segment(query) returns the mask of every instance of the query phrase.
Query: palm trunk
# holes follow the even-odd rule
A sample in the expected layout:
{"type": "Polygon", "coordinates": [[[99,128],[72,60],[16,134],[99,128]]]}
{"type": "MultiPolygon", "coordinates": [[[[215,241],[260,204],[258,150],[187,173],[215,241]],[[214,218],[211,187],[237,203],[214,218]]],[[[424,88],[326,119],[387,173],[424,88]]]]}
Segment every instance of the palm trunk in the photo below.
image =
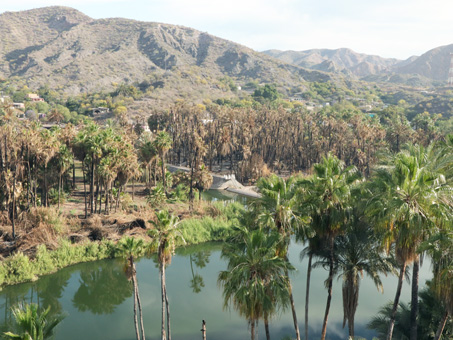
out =
{"type": "Polygon", "coordinates": [[[166,288],[165,290],[165,297],[166,303],[167,321],[167,336],[168,340],[171,340],[171,335],[170,318],[170,314],[169,303],[166,288]]]}
{"type": "Polygon", "coordinates": [[[162,179],[163,187],[166,194],[166,186],[165,169],[165,164],[164,157],[163,155],[161,156],[162,164],[161,168],[162,174],[162,179]]]}
{"type": "MultiPolygon", "coordinates": [[[[47,168],[47,164],[45,164],[44,171],[44,183],[43,188],[44,196],[43,194],[44,206],[46,207],[48,206],[47,201],[47,168]]],[[[41,205],[43,205],[43,202],[41,202],[41,205]]]]}
{"type": "Polygon", "coordinates": [[[142,310],[141,304],[141,300],[140,298],[138,284],[136,276],[135,263],[134,265],[134,277],[136,289],[135,288],[135,293],[137,301],[140,318],[140,322],[142,337],[143,340],[145,340],[145,335],[142,310]]]}
{"type": "Polygon", "coordinates": [[[16,237],[15,232],[15,213],[16,207],[15,209],[16,203],[15,195],[16,185],[16,174],[14,171],[13,180],[13,191],[12,196],[13,194],[12,203],[12,215],[11,213],[12,221],[12,235],[14,241],[16,237]]]}
{"type": "Polygon", "coordinates": [[[94,182],[94,159],[93,157],[91,164],[91,171],[90,176],[91,174],[90,181],[90,212],[92,215],[95,211],[94,212],[95,207],[94,182]]]}
{"type": "Polygon", "coordinates": [[[349,339],[354,339],[354,316],[353,314],[351,318],[348,318],[348,325],[349,335],[349,339]]]}
{"type": "Polygon", "coordinates": [[[309,302],[309,295],[310,283],[312,264],[312,260],[313,254],[310,252],[308,264],[307,274],[306,289],[305,309],[305,340],[308,340],[308,320],[309,302]]]}
{"type": "Polygon", "coordinates": [[[411,304],[410,327],[410,340],[417,340],[417,325],[418,303],[418,297],[419,275],[419,259],[418,255],[414,262],[413,266],[413,270],[411,300],[411,304]]]}
{"type": "MultiPolygon", "coordinates": [[[[133,283],[134,297],[134,327],[135,325],[136,336],[137,340],[140,340],[140,335],[138,326],[137,307],[137,297],[136,290],[137,292],[136,282],[133,275],[132,279],[133,283]]],[[[132,270],[134,270],[133,268],[132,270]]]]}
{"type": "Polygon", "coordinates": [[[255,321],[253,320],[250,321],[251,331],[251,340],[255,340],[255,321]]]}
{"type": "Polygon", "coordinates": [[[72,189],[75,189],[75,185],[76,187],[75,182],[76,184],[75,175],[75,162],[73,157],[72,172],[73,173],[72,180],[72,189]]]}
{"type": "Polygon", "coordinates": [[[161,334],[161,338],[162,340],[166,340],[165,320],[166,304],[165,293],[166,289],[165,276],[165,261],[161,261],[163,262],[160,264],[161,282],[161,288],[162,308],[162,315],[161,334]]]}
{"type": "Polygon", "coordinates": [[[439,340],[443,332],[445,326],[448,319],[449,314],[447,309],[446,309],[444,314],[440,322],[437,330],[433,340],[439,340]]]}
{"type": "Polygon", "coordinates": [[[202,340],[206,340],[206,324],[205,320],[202,320],[202,330],[201,328],[202,336],[202,340]]]}
{"type": "Polygon", "coordinates": [[[267,317],[265,317],[264,320],[265,329],[266,339],[269,340],[270,340],[269,324],[269,321],[267,317]]]}
{"type": "Polygon", "coordinates": [[[58,210],[60,210],[60,201],[61,189],[61,185],[62,179],[61,172],[59,176],[58,191],[58,210]]]}
{"type": "Polygon", "coordinates": [[[296,311],[294,301],[292,290],[292,286],[289,278],[288,271],[289,270],[285,269],[285,276],[287,277],[288,281],[288,285],[290,301],[293,319],[294,327],[295,327],[296,337],[297,340],[300,340],[300,333],[298,324],[297,319],[296,311]]]}
{"type": "Polygon", "coordinates": [[[321,340],[325,340],[326,335],[328,318],[329,314],[332,296],[333,274],[334,276],[334,239],[335,238],[331,237],[330,243],[330,250],[329,267],[328,288],[328,294],[325,313],[322,330],[321,339],[321,340]]]}
{"type": "Polygon", "coordinates": [[[84,192],[85,208],[85,218],[87,218],[87,209],[88,211],[87,204],[87,197],[86,186],[86,182],[84,166],[84,160],[82,160],[82,176],[84,188],[84,192]]]}
{"type": "Polygon", "coordinates": [[[105,185],[105,214],[108,215],[109,213],[109,195],[108,188],[109,186],[107,182],[105,185]]]}
{"type": "MultiPolygon", "coordinates": [[[[96,188],[94,196],[94,213],[97,213],[98,202],[99,192],[99,178],[96,182],[96,188]]],[[[100,215],[101,208],[99,209],[99,213],[100,215]]],[[[99,205],[101,205],[100,201],[99,199],[99,205]]]]}
{"type": "Polygon", "coordinates": [[[392,338],[395,321],[395,319],[401,293],[403,281],[404,276],[406,268],[406,263],[405,261],[402,268],[401,268],[399,276],[398,281],[397,289],[391,314],[387,337],[386,340],[391,340],[392,338]]]}

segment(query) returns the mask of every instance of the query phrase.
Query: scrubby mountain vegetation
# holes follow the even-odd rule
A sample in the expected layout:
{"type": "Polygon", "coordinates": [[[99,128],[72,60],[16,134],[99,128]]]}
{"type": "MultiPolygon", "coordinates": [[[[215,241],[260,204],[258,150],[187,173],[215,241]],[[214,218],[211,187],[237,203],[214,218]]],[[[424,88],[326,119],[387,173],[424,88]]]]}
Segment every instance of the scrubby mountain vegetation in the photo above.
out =
{"type": "MultiPolygon", "coordinates": [[[[145,338],[134,259],[148,250],[157,251],[162,287],[162,339],[171,338],[170,315],[165,272],[176,246],[213,240],[227,242],[221,256],[228,261],[228,271],[220,272],[218,281],[223,290],[225,307],[232,306],[249,322],[252,340],[262,319],[269,339],[269,319],[279,311],[291,308],[296,339],[308,338],[308,320],[310,273],[307,277],[305,332],[300,331],[289,273],[293,268],[287,257],[290,242],[305,242],[306,248],[302,255],[309,257],[309,269],[321,266],[327,269],[327,299],[321,337],[326,338],[335,276],[342,279],[344,321],[351,337],[355,336],[354,322],[363,272],[372,278],[378,290],[382,287],[380,275],[399,275],[394,304],[383,309],[370,325],[382,336],[433,339],[451,336],[452,294],[452,160],[452,90],[442,87],[417,88],[400,84],[405,76],[368,72],[375,82],[359,80],[346,74],[319,72],[281,62],[241,46],[189,28],[119,19],[94,20],[70,8],[55,7],[0,15],[0,94],[0,232],[3,260],[0,266],[0,284],[11,284],[29,280],[77,262],[120,256],[126,260],[126,275],[133,283],[136,338],[145,338]],[[242,183],[255,186],[261,197],[246,208],[238,204],[209,204],[197,201],[199,192],[211,187],[213,173],[232,174],[242,183]],[[434,260],[433,275],[428,291],[418,294],[419,259],[426,254],[434,260]],[[411,268],[412,296],[410,307],[399,306],[403,278],[411,268]],[[187,172],[169,173],[167,164],[187,167],[187,172]],[[428,299],[439,307],[431,313],[426,306],[428,299]],[[398,78],[383,84],[384,78],[398,78]],[[409,318],[407,329],[400,327],[409,318]]],[[[441,55],[444,61],[448,46],[399,66],[410,71],[419,63],[430,66],[430,60],[441,55]]],[[[364,61],[393,66],[397,62],[362,56],[344,67],[359,68],[364,61]]],[[[439,74],[421,72],[410,80],[419,85],[420,77],[428,77],[442,85],[439,74]]],[[[326,69],[314,64],[305,66],[336,72],[327,59],[322,61],[326,69]]],[[[329,53],[317,51],[323,58],[329,53]]]]}

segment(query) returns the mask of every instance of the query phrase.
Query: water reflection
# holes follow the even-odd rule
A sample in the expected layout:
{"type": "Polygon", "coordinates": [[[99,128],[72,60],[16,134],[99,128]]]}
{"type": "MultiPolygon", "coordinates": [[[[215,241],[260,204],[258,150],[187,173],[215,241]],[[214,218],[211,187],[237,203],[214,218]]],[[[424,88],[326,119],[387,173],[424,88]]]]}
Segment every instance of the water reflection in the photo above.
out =
{"type": "Polygon", "coordinates": [[[209,262],[209,258],[211,255],[210,251],[201,251],[193,254],[189,254],[190,265],[192,276],[190,287],[194,293],[200,293],[202,288],[205,286],[203,278],[198,272],[194,272],[193,264],[200,269],[205,267],[209,262]]]}
{"type": "Polygon", "coordinates": [[[125,299],[132,296],[132,286],[130,280],[129,282],[120,263],[115,261],[114,263],[106,262],[100,262],[98,267],[88,271],[81,272],[79,281],[80,285],[72,300],[74,306],[81,312],[90,311],[95,314],[110,314],[114,312],[116,307],[125,301],[125,299]]]}
{"type": "MultiPolygon", "coordinates": [[[[46,276],[36,282],[6,287],[0,293],[0,331],[8,330],[8,324],[11,319],[10,307],[21,301],[39,303],[42,308],[51,305],[51,312],[63,311],[67,316],[57,329],[55,339],[74,340],[96,340],[100,339],[119,340],[134,339],[135,334],[132,318],[133,302],[131,286],[124,273],[120,261],[107,260],[81,264],[66,268],[52,275],[46,276]]],[[[246,339],[250,337],[247,322],[232,310],[223,310],[222,292],[217,285],[218,272],[226,268],[226,264],[220,257],[221,244],[204,244],[196,246],[177,249],[171,265],[167,270],[167,283],[172,311],[172,335],[174,339],[195,340],[200,339],[200,326],[203,319],[207,321],[207,338],[222,340],[233,339],[246,339]]],[[[145,332],[148,339],[158,339],[160,334],[160,284],[158,271],[152,259],[142,258],[137,263],[137,274],[142,297],[145,332]]],[[[366,324],[377,312],[382,305],[393,299],[395,293],[397,278],[392,275],[383,280],[385,290],[383,295],[377,292],[372,281],[366,278],[362,281],[356,322],[356,335],[371,340],[375,333],[365,328],[366,324]]],[[[324,312],[327,293],[323,283],[328,273],[322,269],[315,269],[312,273],[312,281],[310,299],[310,338],[319,338],[324,312]]],[[[299,254],[304,245],[294,244],[290,248],[290,260],[297,269],[296,273],[291,277],[296,308],[300,327],[303,327],[304,304],[307,261],[299,262],[299,254]]],[[[347,339],[347,331],[342,328],[343,314],[341,292],[341,282],[335,280],[332,304],[328,327],[328,337],[332,340],[347,339]]],[[[271,339],[280,339],[294,334],[291,312],[287,311],[270,321],[271,339]]],[[[420,271],[420,284],[431,276],[428,260],[420,271]]],[[[410,287],[406,282],[402,294],[402,302],[410,302],[410,287]]],[[[264,338],[264,326],[260,323],[259,338],[264,338]]]]}

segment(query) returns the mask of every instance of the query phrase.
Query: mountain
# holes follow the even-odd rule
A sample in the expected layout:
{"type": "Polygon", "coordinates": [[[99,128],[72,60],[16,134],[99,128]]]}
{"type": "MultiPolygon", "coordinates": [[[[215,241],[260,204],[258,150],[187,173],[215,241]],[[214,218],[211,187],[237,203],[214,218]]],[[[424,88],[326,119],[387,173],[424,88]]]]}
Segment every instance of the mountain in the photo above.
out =
{"type": "Polygon", "coordinates": [[[361,77],[381,73],[390,69],[401,61],[393,58],[384,58],[376,56],[358,53],[346,48],[338,49],[314,49],[303,51],[289,51],[269,50],[262,52],[268,55],[279,59],[285,62],[297,65],[302,67],[331,72],[333,71],[346,73],[361,77]]]}
{"type": "Polygon", "coordinates": [[[65,7],[47,7],[21,12],[6,12],[0,15],[0,78],[16,77],[26,79],[29,86],[34,88],[44,85],[54,88],[61,88],[70,93],[77,93],[87,91],[112,89],[117,84],[127,82],[147,82],[155,88],[168,88],[164,96],[177,97],[191,96],[196,92],[198,96],[208,92],[224,92],[221,79],[227,76],[244,81],[256,80],[260,83],[275,83],[284,86],[299,86],[306,81],[326,81],[333,78],[327,73],[306,69],[280,61],[241,45],[187,27],[158,23],[143,22],[119,18],[95,20],[74,9],[65,7]]]}
{"type": "Polygon", "coordinates": [[[414,60],[410,62],[395,68],[395,72],[401,74],[415,74],[438,81],[446,82],[448,78],[448,71],[450,67],[451,57],[450,53],[453,53],[453,44],[439,47],[430,50],[414,60]]]}

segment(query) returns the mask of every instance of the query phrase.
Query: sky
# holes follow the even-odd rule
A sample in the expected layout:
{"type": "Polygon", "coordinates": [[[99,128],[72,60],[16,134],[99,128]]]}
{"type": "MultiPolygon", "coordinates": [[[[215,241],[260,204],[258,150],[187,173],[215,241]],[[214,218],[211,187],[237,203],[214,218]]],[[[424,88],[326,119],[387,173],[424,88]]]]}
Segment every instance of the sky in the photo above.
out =
{"type": "Polygon", "coordinates": [[[187,26],[226,39],[236,42],[259,51],[272,49],[301,51],[316,48],[349,48],[357,52],[391,58],[406,59],[414,55],[420,55],[434,47],[453,44],[453,0],[277,0],[93,0],[0,0],[0,13],[7,11],[18,11],[53,5],[67,6],[72,7],[95,19],[119,17],[151,22],[159,22],[187,26]]]}

